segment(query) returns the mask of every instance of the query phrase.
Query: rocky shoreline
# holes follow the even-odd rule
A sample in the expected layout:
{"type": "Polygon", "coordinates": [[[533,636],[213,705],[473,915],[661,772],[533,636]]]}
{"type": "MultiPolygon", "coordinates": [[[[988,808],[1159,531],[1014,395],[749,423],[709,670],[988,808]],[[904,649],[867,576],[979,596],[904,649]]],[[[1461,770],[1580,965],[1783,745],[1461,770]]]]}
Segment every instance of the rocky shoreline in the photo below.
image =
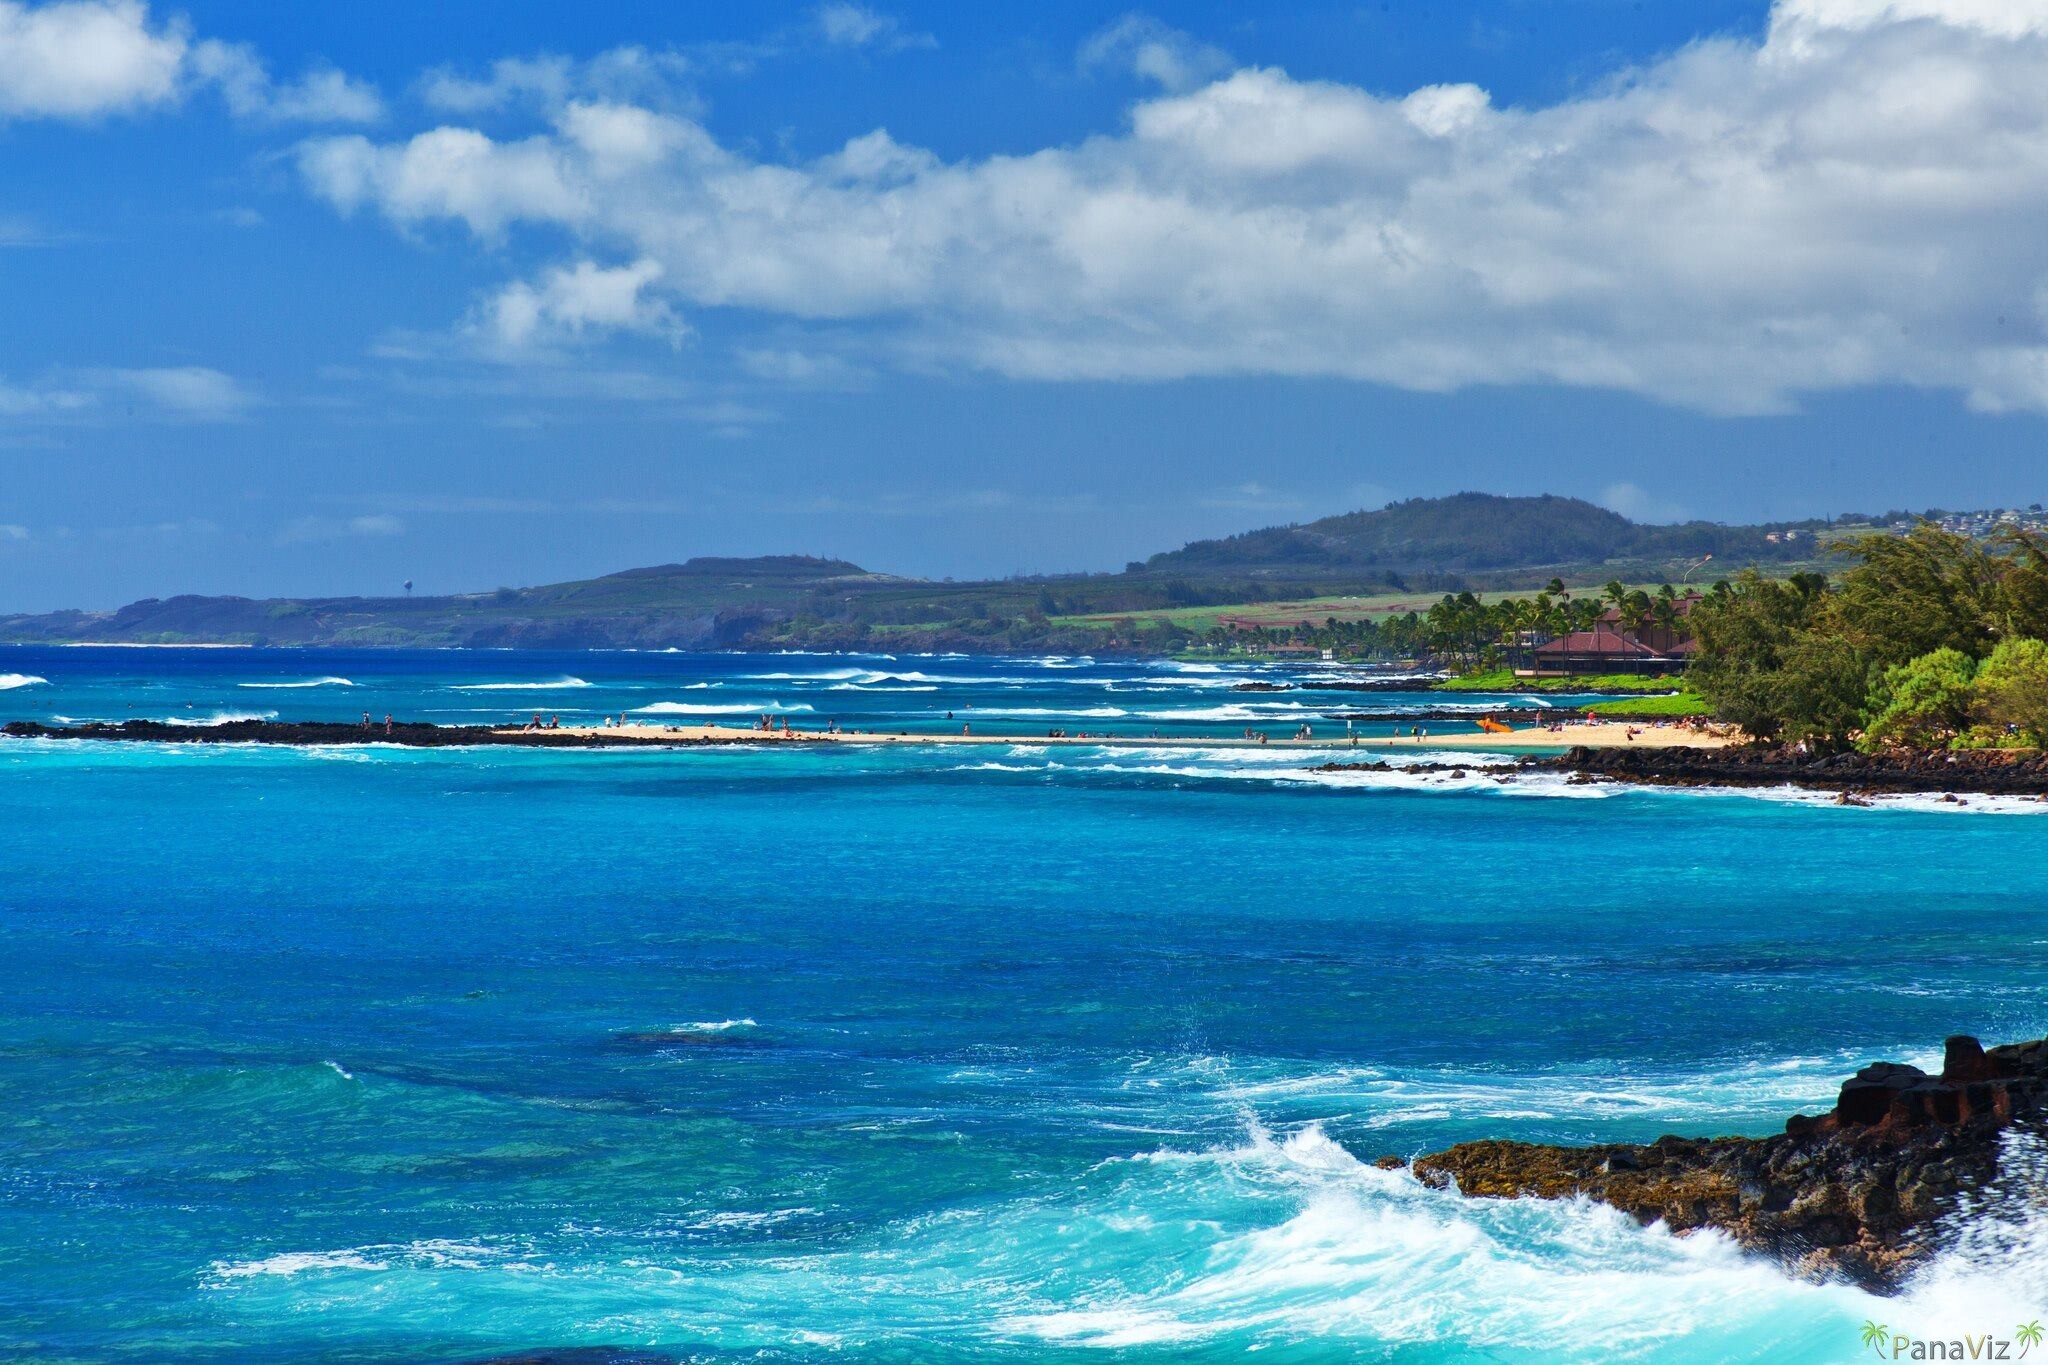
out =
{"type": "Polygon", "coordinates": [[[230,721],[201,725],[179,725],[150,720],[133,720],[117,724],[100,722],[55,727],[32,721],[12,721],[0,726],[0,737],[173,743],[228,743],[290,745],[347,745],[378,743],[427,748],[489,745],[542,748],[598,748],[720,744],[741,742],[737,736],[731,741],[621,733],[615,735],[494,729],[482,726],[450,726],[400,721],[390,726],[324,722],[230,721]]]}
{"type": "MultiPolygon", "coordinates": [[[[1942,1072],[1933,1077],[1910,1065],[1876,1062],[1843,1084],[1835,1107],[1822,1117],[1792,1116],[1782,1134],[1763,1138],[1660,1138],[1652,1143],[1573,1147],[1491,1140],[1464,1143],[1411,1162],[1419,1179],[1473,1197],[1589,1197],[1681,1233],[1712,1227],[1806,1279],[1848,1281],[1876,1293],[1896,1293],[1913,1270],[1941,1249],[1942,1218],[1965,1207],[1999,1175],[2001,1153],[2010,1132],[2039,1128],[2048,1117],[2048,1039],[1985,1049],[1972,1037],[1948,1038],[1942,1072]]],[[[1397,1158],[1382,1158],[1385,1168],[1412,1165],[1397,1158]]]]}
{"type": "Polygon", "coordinates": [[[2048,752],[1983,750],[1951,752],[1812,755],[1790,749],[1753,745],[1718,749],[1700,747],[1612,748],[1575,747],[1557,756],[1524,759],[1524,767],[1569,771],[1576,780],[1629,782],[1665,786],[1795,786],[1848,793],[1926,793],[2048,797],[2048,752]]]}

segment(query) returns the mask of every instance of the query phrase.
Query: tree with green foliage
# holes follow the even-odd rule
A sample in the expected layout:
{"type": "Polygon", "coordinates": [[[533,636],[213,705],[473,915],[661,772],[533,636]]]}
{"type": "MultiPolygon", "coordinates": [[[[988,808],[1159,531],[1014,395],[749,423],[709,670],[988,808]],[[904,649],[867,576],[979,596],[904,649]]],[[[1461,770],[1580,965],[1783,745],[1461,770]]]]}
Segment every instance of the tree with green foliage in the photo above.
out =
{"type": "Polygon", "coordinates": [[[1809,583],[1768,579],[1748,569],[1722,592],[1694,611],[1691,623],[1700,642],[1700,655],[1688,675],[1693,686],[1721,719],[1731,721],[1758,739],[1775,739],[1786,729],[1781,675],[1787,652],[1810,626],[1823,593],[1809,583]]]}
{"type": "Polygon", "coordinates": [[[1849,749],[1862,728],[1874,664],[1870,657],[1842,635],[1808,631],[1795,637],[1783,651],[1781,665],[1768,681],[1772,703],[1784,737],[1829,754],[1849,749]]]}
{"type": "Polygon", "coordinates": [[[1903,664],[1885,668],[1870,693],[1863,737],[1863,747],[1874,749],[1891,746],[1929,748],[1947,744],[1969,724],[1976,697],[1973,685],[1979,669],[1975,660],[1955,649],[1942,647],[1903,664]]]}
{"type": "Polygon", "coordinates": [[[1886,665],[1899,664],[1946,647],[1981,659],[2011,624],[2003,582],[2014,562],[1971,538],[1923,523],[1904,536],[1875,534],[1858,537],[1847,548],[1860,562],[1844,576],[1835,602],[1840,629],[1853,642],[1886,665]]]}
{"type": "Polygon", "coordinates": [[[1987,657],[1975,675],[1974,698],[1977,718],[1990,725],[2010,728],[2035,746],[2048,745],[2048,644],[2037,638],[2019,638],[2002,641],[1987,657]]]}

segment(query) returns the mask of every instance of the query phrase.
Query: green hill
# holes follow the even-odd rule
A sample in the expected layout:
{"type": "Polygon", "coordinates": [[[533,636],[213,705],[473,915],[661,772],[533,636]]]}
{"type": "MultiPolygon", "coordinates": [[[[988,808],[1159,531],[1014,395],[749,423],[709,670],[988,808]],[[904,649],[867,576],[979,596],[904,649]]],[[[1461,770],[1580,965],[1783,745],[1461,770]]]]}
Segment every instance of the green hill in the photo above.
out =
{"type": "Polygon", "coordinates": [[[1308,523],[1253,531],[1223,539],[1197,542],[1146,560],[1147,571],[1183,573],[1248,572],[1271,576],[1325,575],[1333,570],[1374,570],[1403,575],[1421,572],[1462,574],[1555,567],[1634,566],[1713,555],[1748,562],[1784,561],[1803,553],[1790,545],[1771,542],[1762,527],[1732,527],[1698,521],[1675,525],[1643,525],[1583,500],[1554,496],[1510,497],[1468,492],[1447,497],[1410,500],[1308,523]]]}

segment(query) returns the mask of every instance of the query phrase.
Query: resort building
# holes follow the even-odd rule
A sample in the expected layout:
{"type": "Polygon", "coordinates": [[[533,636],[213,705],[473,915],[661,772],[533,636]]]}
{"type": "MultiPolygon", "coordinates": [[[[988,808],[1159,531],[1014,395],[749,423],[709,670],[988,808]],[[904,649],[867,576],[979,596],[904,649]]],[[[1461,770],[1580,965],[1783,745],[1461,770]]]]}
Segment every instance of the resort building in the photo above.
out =
{"type": "Polygon", "coordinates": [[[1519,677],[1582,676],[1608,674],[1654,675],[1683,672],[1698,649],[1685,621],[1702,598],[1697,592],[1672,599],[1668,614],[1655,611],[1627,617],[1619,608],[1610,608],[1590,630],[1574,631],[1563,635],[1529,637],[1514,670],[1519,677]]]}

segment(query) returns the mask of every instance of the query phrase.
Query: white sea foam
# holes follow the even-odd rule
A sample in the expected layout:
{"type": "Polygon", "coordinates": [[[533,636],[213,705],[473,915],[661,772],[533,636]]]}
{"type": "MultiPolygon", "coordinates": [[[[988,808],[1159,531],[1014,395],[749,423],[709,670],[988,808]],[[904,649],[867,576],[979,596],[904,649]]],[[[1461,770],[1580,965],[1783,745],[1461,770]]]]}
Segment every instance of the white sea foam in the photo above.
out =
{"type": "Polygon", "coordinates": [[[925,693],[940,690],[934,685],[906,684],[896,685],[869,685],[856,682],[839,682],[831,684],[826,690],[884,694],[925,693]]]}
{"type": "Polygon", "coordinates": [[[872,670],[853,668],[838,669],[800,673],[782,671],[741,675],[747,680],[762,681],[848,681],[879,678],[883,675],[872,670]]]}
{"type": "Polygon", "coordinates": [[[47,684],[48,679],[35,675],[9,672],[0,674],[0,691],[11,690],[31,686],[47,684]]]}
{"type": "Polygon", "coordinates": [[[216,1282],[230,1282],[268,1276],[292,1276],[321,1272],[385,1272],[400,1269],[476,1269],[505,1257],[504,1251],[474,1243],[443,1239],[424,1239],[404,1244],[378,1244],[338,1250],[288,1252],[245,1261],[215,1261],[209,1269],[216,1282]]]}
{"type": "Polygon", "coordinates": [[[634,714],[669,715],[773,714],[810,712],[815,709],[809,704],[795,703],[745,701],[690,703],[662,701],[632,709],[634,714]]]}
{"type": "Polygon", "coordinates": [[[217,1279],[230,1281],[258,1276],[290,1276],[312,1271],[350,1270],[381,1271],[389,1268],[389,1262],[373,1258],[366,1250],[291,1252],[242,1262],[214,1262],[212,1272],[217,1279]]]}
{"type": "Polygon", "coordinates": [[[673,1026],[669,1031],[676,1034],[712,1035],[739,1029],[747,1029],[757,1027],[756,1021],[750,1017],[742,1018],[693,1022],[673,1026]]]}
{"type": "Polygon", "coordinates": [[[1134,713],[1140,718],[1156,720],[1190,722],[1271,722],[1277,720],[1300,720],[1306,715],[1318,716],[1332,708],[1327,704],[1311,705],[1293,702],[1258,702],[1225,704],[1207,707],[1149,710],[1134,713]]]}
{"type": "Polygon", "coordinates": [[[277,718],[278,712],[271,710],[259,712],[234,712],[220,711],[204,716],[172,716],[163,718],[163,722],[175,726],[202,727],[240,722],[271,720],[277,718]]]}
{"type": "Polygon", "coordinates": [[[1845,1358],[1854,1350],[1857,1315],[1876,1302],[1852,1289],[1799,1284],[1712,1233],[1682,1239],[1586,1201],[1473,1200],[1425,1187],[1404,1171],[1382,1171],[1364,1163],[1313,1124],[1277,1138],[1254,1121],[1250,1142],[1224,1151],[1162,1153],[1164,1162],[1138,1164],[1065,1229],[1097,1255],[1159,1241],[1158,1221],[1237,1207],[1239,1217],[1215,1224],[1189,1274],[1117,1275],[1093,1293],[1069,1294],[1039,1310],[1010,1314],[999,1327],[1041,1339],[1110,1348],[1189,1343],[1227,1337],[1254,1343],[1316,1340],[1341,1355],[1350,1343],[1375,1345],[1375,1354],[1451,1348],[1488,1355],[1541,1347],[1540,1358],[1589,1361],[1648,1355],[1675,1360],[1777,1354],[1763,1347],[1789,1329],[1812,1341],[1817,1319],[1839,1324],[1845,1358]],[[1247,1227],[1244,1200],[1255,1200],[1247,1227]]]}
{"type": "Polygon", "coordinates": [[[454,685],[452,690],[463,691],[519,691],[579,689],[593,687],[591,683],[576,677],[563,677],[551,680],[535,681],[509,681],[454,685]]]}
{"type": "Polygon", "coordinates": [[[332,687],[356,687],[356,683],[348,678],[336,676],[329,676],[309,680],[274,682],[248,682],[236,684],[239,688],[252,689],[293,690],[332,687]]]}

